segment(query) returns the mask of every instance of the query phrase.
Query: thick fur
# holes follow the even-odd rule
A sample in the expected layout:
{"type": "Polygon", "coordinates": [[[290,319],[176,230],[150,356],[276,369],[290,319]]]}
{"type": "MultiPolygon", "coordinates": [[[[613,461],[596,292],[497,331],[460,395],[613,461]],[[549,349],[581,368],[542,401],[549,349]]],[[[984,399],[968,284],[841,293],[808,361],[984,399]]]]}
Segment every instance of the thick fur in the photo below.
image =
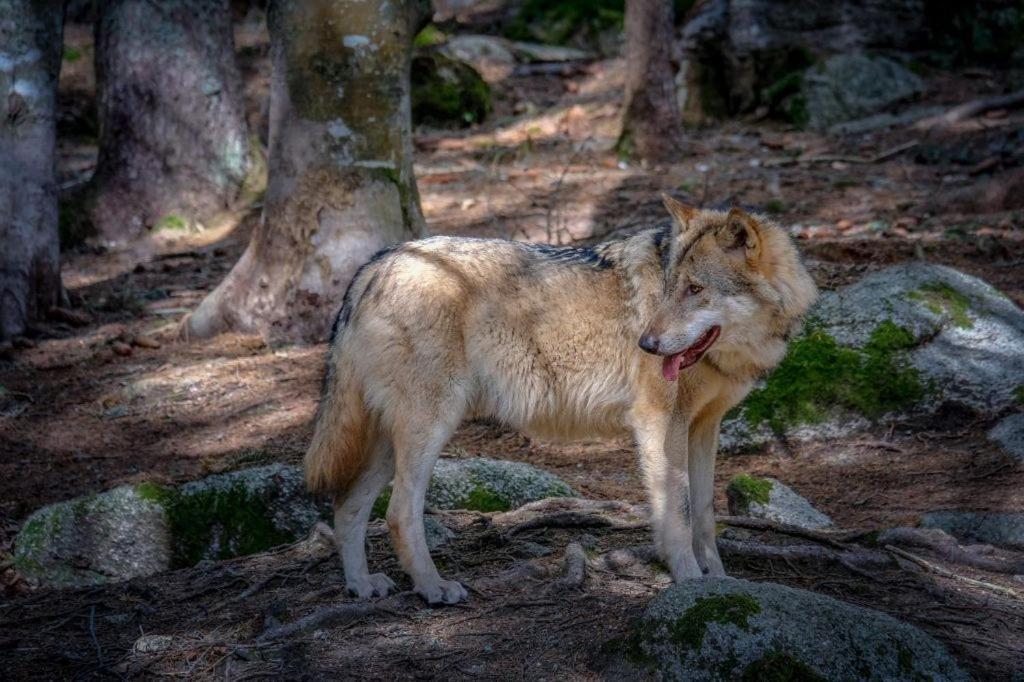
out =
{"type": "Polygon", "coordinates": [[[337,533],[349,589],[359,596],[385,595],[392,585],[385,576],[368,574],[363,543],[372,501],[395,474],[387,518],[396,552],[418,591],[430,602],[452,602],[466,597],[461,584],[440,579],[426,549],[421,521],[425,491],[434,462],[454,430],[464,418],[489,417],[541,439],[570,439],[631,433],[637,441],[658,545],[676,580],[723,572],[714,543],[713,473],[720,419],[785,352],[786,338],[817,294],[786,232],[765,219],[740,212],[697,211],[666,198],[673,223],[588,249],[548,247],[508,241],[438,237],[407,243],[375,258],[358,272],[349,289],[335,328],[321,408],[305,465],[311,490],[335,495],[337,533]],[[673,383],[662,376],[663,357],[690,347],[712,324],[721,327],[717,342],[673,383]],[[660,356],[642,352],[637,344],[643,334],[657,342],[660,356]]]}

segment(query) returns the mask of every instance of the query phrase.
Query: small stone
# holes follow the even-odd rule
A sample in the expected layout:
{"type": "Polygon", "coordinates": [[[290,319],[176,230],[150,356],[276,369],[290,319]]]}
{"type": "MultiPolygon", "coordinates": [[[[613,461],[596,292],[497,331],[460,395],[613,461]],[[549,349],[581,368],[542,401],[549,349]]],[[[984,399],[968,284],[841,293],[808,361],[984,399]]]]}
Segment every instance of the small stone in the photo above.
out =
{"type": "Polygon", "coordinates": [[[427,547],[432,552],[446,544],[456,537],[455,532],[450,529],[436,517],[432,515],[424,515],[424,523],[427,547]]]}
{"type": "Polygon", "coordinates": [[[845,231],[850,229],[854,226],[853,222],[847,219],[841,219],[836,222],[836,228],[841,231],[845,231]]]}
{"type": "Polygon", "coordinates": [[[142,348],[149,349],[157,349],[161,348],[160,342],[148,336],[137,336],[132,341],[132,345],[142,348]]]}
{"type": "Polygon", "coordinates": [[[830,528],[834,524],[829,517],[816,509],[804,498],[787,486],[773,478],[761,478],[743,474],[734,477],[726,488],[729,512],[733,515],[767,519],[779,523],[810,529],[830,528]]]}
{"type": "Polygon", "coordinates": [[[167,651],[173,648],[175,643],[175,638],[170,635],[156,635],[144,635],[139,637],[132,646],[132,650],[136,653],[155,653],[167,651]]]}
{"type": "Polygon", "coordinates": [[[115,341],[110,344],[111,349],[117,356],[127,357],[132,355],[133,353],[132,347],[128,344],[121,341],[115,341]]]}

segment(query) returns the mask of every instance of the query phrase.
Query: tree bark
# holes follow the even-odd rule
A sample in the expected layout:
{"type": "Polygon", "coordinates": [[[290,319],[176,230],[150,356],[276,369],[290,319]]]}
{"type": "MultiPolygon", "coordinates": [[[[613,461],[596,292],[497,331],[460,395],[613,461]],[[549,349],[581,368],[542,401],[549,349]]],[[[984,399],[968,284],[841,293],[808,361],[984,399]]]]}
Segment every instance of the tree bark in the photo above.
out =
{"type": "Polygon", "coordinates": [[[666,161],[678,157],[684,150],[681,116],[677,100],[674,69],[672,55],[675,43],[674,28],[674,9],[672,0],[626,0],[625,20],[627,63],[626,87],[620,148],[652,161],[666,161]]]}
{"type": "Polygon", "coordinates": [[[0,0],[0,341],[23,333],[31,321],[43,317],[51,307],[58,304],[62,294],[59,263],[57,184],[55,174],[56,90],[61,60],[62,32],[62,4],[60,0],[0,0]]]}
{"type": "Polygon", "coordinates": [[[239,195],[252,161],[245,117],[240,74],[235,59],[232,28],[227,0],[176,0],[170,3],[145,0],[100,0],[100,14],[96,26],[97,112],[100,124],[99,157],[93,181],[91,219],[100,239],[121,244],[132,240],[151,227],[179,228],[208,220],[230,207],[239,195]]]}
{"type": "Polygon", "coordinates": [[[326,336],[347,284],[360,264],[384,246],[426,234],[413,172],[409,92],[411,41],[425,12],[422,0],[368,0],[364,2],[335,2],[331,0],[276,0],[269,11],[273,73],[271,88],[269,180],[262,219],[241,259],[223,281],[184,323],[183,333],[203,338],[228,330],[258,332],[269,341],[320,341],[326,336]]]}

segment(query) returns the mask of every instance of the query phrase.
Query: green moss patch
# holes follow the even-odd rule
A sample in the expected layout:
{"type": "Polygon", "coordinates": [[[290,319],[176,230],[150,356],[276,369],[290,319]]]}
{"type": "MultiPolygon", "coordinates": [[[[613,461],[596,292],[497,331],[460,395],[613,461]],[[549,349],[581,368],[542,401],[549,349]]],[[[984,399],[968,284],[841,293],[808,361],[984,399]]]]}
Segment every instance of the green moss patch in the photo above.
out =
{"type": "Polygon", "coordinates": [[[82,50],[76,47],[68,45],[64,47],[63,54],[63,60],[69,63],[74,63],[80,60],[83,55],[82,50]]]}
{"type": "Polygon", "coordinates": [[[294,540],[291,534],[278,528],[274,523],[272,510],[268,508],[266,501],[253,494],[241,481],[225,487],[214,487],[182,493],[181,490],[149,484],[137,487],[140,496],[160,504],[166,511],[170,531],[174,544],[172,551],[172,568],[192,566],[202,560],[219,560],[256,553],[294,540]],[[139,489],[146,485],[150,486],[144,490],[139,489]]]}
{"type": "Polygon", "coordinates": [[[698,649],[703,642],[709,623],[731,624],[744,631],[749,628],[749,618],[761,612],[760,604],[750,594],[735,594],[716,595],[700,598],[673,623],[669,626],[668,634],[675,643],[691,649],[698,649]]]}
{"type": "Polygon", "coordinates": [[[739,474],[731,479],[727,488],[729,499],[738,501],[740,510],[744,513],[748,513],[751,502],[763,505],[768,504],[773,486],[772,482],[767,479],[751,476],[747,474],[739,474]]]}
{"type": "Polygon", "coordinates": [[[174,214],[168,214],[159,219],[154,226],[154,230],[161,231],[165,230],[180,231],[184,231],[188,229],[188,221],[181,216],[174,214]]]}
{"type": "Polygon", "coordinates": [[[447,35],[434,24],[428,24],[417,34],[413,40],[413,48],[425,48],[432,47],[443,44],[447,41],[447,35]]]}
{"type": "Polygon", "coordinates": [[[442,126],[464,126],[482,122],[492,109],[490,87],[472,67],[435,51],[416,55],[412,60],[411,87],[412,115],[414,122],[442,126]]]}
{"type": "Polygon", "coordinates": [[[780,651],[774,651],[761,658],[750,663],[744,670],[740,679],[744,682],[823,682],[827,680],[807,665],[788,654],[780,651]]]}
{"type": "Polygon", "coordinates": [[[968,312],[969,308],[969,301],[966,296],[944,283],[934,283],[924,285],[919,289],[910,293],[909,298],[922,302],[928,310],[937,315],[947,317],[956,327],[966,329],[973,328],[974,322],[968,312]]]}
{"type": "Polygon", "coordinates": [[[1024,384],[1020,384],[1015,390],[1014,393],[1019,404],[1024,405],[1024,384]]]}
{"type": "Polygon", "coordinates": [[[887,320],[876,327],[863,349],[840,346],[833,337],[821,329],[812,327],[802,336],[791,343],[788,353],[779,366],[768,378],[764,386],[753,391],[743,404],[742,414],[753,427],[766,424],[779,433],[795,425],[819,423],[825,419],[832,408],[844,408],[874,419],[890,412],[908,407],[920,401],[926,393],[918,371],[903,360],[899,354],[915,345],[915,339],[909,331],[887,320]]]}

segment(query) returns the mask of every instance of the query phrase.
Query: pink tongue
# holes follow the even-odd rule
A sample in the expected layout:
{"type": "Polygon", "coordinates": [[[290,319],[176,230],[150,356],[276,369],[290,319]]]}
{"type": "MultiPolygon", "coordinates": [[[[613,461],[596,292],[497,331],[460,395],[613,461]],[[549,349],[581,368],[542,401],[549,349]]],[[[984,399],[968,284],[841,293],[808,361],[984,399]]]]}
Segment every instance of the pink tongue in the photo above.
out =
{"type": "Polygon", "coordinates": [[[678,379],[680,362],[683,353],[678,353],[670,356],[666,356],[663,360],[662,370],[663,376],[667,381],[675,381],[678,379]]]}

